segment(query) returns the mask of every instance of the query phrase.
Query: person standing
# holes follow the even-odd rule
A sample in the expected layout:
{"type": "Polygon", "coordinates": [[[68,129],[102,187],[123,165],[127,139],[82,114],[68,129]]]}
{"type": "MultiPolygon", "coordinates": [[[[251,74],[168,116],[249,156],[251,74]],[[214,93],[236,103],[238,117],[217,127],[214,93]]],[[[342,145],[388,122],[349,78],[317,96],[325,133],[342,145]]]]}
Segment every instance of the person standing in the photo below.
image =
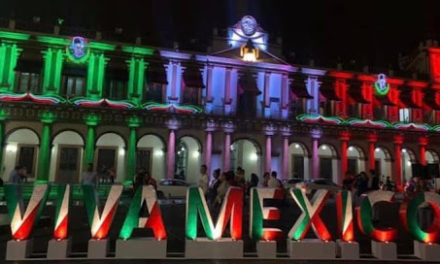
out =
{"type": "Polygon", "coordinates": [[[198,185],[202,190],[205,195],[207,194],[208,190],[209,179],[207,173],[207,167],[206,165],[202,165],[200,168],[200,174],[201,174],[198,185]]]}
{"type": "Polygon", "coordinates": [[[8,182],[14,184],[21,184],[26,176],[26,169],[25,167],[21,165],[17,165],[10,173],[8,182]]]}
{"type": "Polygon", "coordinates": [[[90,163],[86,165],[88,166],[87,167],[86,171],[83,172],[81,176],[81,184],[84,185],[91,185],[95,187],[96,190],[97,184],[97,175],[93,170],[93,165],[94,164],[90,163]]]}
{"type": "Polygon", "coordinates": [[[280,182],[277,178],[277,173],[276,171],[272,171],[271,176],[268,182],[268,187],[271,188],[279,188],[281,187],[281,183],[280,182]]]}

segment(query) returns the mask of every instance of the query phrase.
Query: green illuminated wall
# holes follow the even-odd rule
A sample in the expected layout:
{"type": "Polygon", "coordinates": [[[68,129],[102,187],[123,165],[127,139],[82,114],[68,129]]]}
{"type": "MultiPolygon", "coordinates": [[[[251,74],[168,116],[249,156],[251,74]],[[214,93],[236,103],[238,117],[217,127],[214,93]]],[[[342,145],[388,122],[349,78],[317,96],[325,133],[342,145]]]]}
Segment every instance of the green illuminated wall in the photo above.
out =
{"type": "Polygon", "coordinates": [[[87,164],[94,163],[94,156],[95,146],[96,132],[95,130],[99,120],[99,116],[95,114],[89,114],[84,117],[84,120],[87,126],[88,126],[87,130],[87,134],[85,148],[84,162],[87,164]]]}
{"type": "Polygon", "coordinates": [[[128,62],[129,67],[129,71],[128,94],[128,99],[134,103],[140,105],[143,98],[144,90],[144,84],[146,64],[143,58],[138,58],[132,57],[128,62]]]}

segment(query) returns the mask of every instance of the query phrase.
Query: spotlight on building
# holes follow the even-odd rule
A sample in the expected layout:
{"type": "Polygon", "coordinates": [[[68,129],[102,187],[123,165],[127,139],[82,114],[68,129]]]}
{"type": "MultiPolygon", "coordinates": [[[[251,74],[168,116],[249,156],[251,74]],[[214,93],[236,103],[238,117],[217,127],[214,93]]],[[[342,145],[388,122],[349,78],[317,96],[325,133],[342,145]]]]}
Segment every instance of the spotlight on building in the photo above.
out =
{"type": "Polygon", "coordinates": [[[348,151],[353,151],[354,149],[351,145],[348,149],[348,151]]]}
{"type": "Polygon", "coordinates": [[[120,148],[118,152],[120,156],[124,156],[125,154],[125,149],[121,148],[120,148]]]}
{"type": "Polygon", "coordinates": [[[402,149],[402,152],[405,153],[408,151],[406,149],[402,149]]]}
{"type": "Polygon", "coordinates": [[[296,143],[294,146],[297,150],[299,148],[299,144],[296,143]]]}
{"type": "Polygon", "coordinates": [[[258,155],[255,153],[251,153],[250,156],[250,160],[253,161],[257,161],[258,159],[258,155]]]}
{"type": "Polygon", "coordinates": [[[164,154],[163,150],[157,150],[155,151],[154,152],[154,156],[158,157],[162,157],[164,154]]]}
{"type": "Polygon", "coordinates": [[[327,148],[327,146],[325,145],[323,145],[321,146],[322,150],[326,150],[327,148]]]}
{"type": "Polygon", "coordinates": [[[192,155],[194,159],[195,157],[195,159],[199,158],[200,154],[201,153],[197,150],[198,151],[194,151],[192,155]]]}
{"type": "Polygon", "coordinates": [[[379,152],[380,150],[381,149],[377,148],[376,147],[375,152],[379,152]]]}

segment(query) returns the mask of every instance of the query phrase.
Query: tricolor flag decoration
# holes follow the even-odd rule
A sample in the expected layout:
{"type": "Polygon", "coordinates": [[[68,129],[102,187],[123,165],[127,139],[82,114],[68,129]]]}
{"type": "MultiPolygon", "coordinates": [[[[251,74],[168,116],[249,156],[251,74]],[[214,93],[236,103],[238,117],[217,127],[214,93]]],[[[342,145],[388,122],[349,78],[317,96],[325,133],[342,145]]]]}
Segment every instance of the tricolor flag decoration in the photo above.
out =
{"type": "Polygon", "coordinates": [[[27,240],[34,226],[38,220],[41,214],[49,192],[49,186],[46,184],[38,184],[34,185],[32,194],[25,210],[24,209],[24,202],[22,196],[22,186],[15,184],[6,184],[4,187],[7,205],[8,212],[10,220],[10,225],[13,239],[18,240],[27,240]]]}
{"type": "Polygon", "coordinates": [[[230,230],[231,238],[235,240],[240,240],[242,237],[242,219],[243,197],[243,189],[236,187],[229,187],[222,204],[215,227],[202,189],[198,187],[190,187],[187,189],[186,212],[186,237],[194,241],[197,237],[197,225],[198,217],[199,215],[206,235],[210,240],[216,240],[221,238],[230,219],[230,230]]]}
{"type": "Polygon", "coordinates": [[[416,195],[407,203],[402,203],[400,210],[400,217],[403,224],[406,229],[419,241],[426,243],[436,243],[440,241],[440,195],[436,193],[432,192],[424,192],[416,195]],[[428,203],[432,209],[434,213],[434,218],[430,227],[426,230],[422,229],[418,220],[418,212],[419,206],[425,203],[428,203]]]}
{"type": "Polygon", "coordinates": [[[157,240],[161,240],[166,239],[167,236],[166,231],[161,214],[159,205],[158,203],[155,189],[150,185],[146,186],[142,186],[142,188],[138,188],[132,200],[126,217],[122,227],[120,231],[119,237],[125,240],[130,238],[134,229],[137,228],[152,228],[154,236],[157,240]],[[141,217],[141,211],[145,203],[145,207],[148,211],[148,217],[141,217]]]}
{"type": "Polygon", "coordinates": [[[397,237],[397,229],[395,228],[377,229],[379,228],[374,227],[372,216],[373,211],[373,207],[376,203],[384,201],[385,202],[392,202],[394,196],[394,192],[378,190],[370,192],[364,196],[359,206],[356,208],[357,220],[359,228],[363,233],[369,236],[373,239],[382,242],[389,242],[394,241],[397,237]]]}
{"type": "Polygon", "coordinates": [[[319,215],[325,203],[328,198],[329,194],[328,190],[321,189],[316,191],[311,201],[307,197],[305,189],[301,188],[302,189],[291,189],[290,192],[293,198],[302,211],[302,213],[289,232],[288,236],[294,240],[299,240],[303,239],[306,235],[308,230],[311,226],[316,236],[322,240],[327,241],[331,240],[331,235],[319,215]]]}
{"type": "Polygon", "coordinates": [[[282,230],[278,228],[263,227],[263,220],[279,220],[280,216],[280,212],[278,208],[274,207],[264,207],[264,203],[263,203],[265,199],[274,199],[279,200],[283,199],[284,192],[283,189],[273,188],[252,188],[250,194],[250,207],[249,234],[252,239],[256,240],[260,240],[262,239],[268,241],[277,240],[282,237],[282,230]]]}
{"type": "Polygon", "coordinates": [[[115,214],[121,194],[122,194],[123,186],[118,184],[119,185],[112,185],[102,212],[100,214],[99,198],[98,193],[93,185],[82,185],[83,192],[84,202],[86,209],[89,223],[91,227],[91,235],[93,239],[105,239],[107,236],[115,214]]]}
{"type": "Polygon", "coordinates": [[[55,218],[55,224],[54,231],[53,235],[55,239],[60,240],[67,238],[68,234],[68,224],[69,210],[71,198],[71,187],[69,184],[65,185],[66,184],[62,184],[57,187],[56,207],[55,218]]]}
{"type": "Polygon", "coordinates": [[[339,191],[336,195],[337,222],[339,236],[341,240],[346,242],[350,242],[354,240],[354,233],[353,216],[352,199],[352,195],[350,191],[345,190],[339,191]]]}

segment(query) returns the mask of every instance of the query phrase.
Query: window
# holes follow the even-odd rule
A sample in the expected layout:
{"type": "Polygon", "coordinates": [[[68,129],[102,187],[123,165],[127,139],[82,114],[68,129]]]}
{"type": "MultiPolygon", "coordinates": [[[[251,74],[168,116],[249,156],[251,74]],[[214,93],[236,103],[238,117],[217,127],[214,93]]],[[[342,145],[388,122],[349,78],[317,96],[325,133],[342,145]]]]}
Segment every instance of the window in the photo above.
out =
{"type": "Polygon", "coordinates": [[[358,173],[357,164],[357,158],[348,158],[348,166],[347,171],[351,173],[356,174],[358,173]]]}
{"type": "Polygon", "coordinates": [[[77,183],[79,174],[79,163],[80,147],[69,147],[59,146],[58,167],[56,179],[57,183],[77,183]]]}
{"type": "Polygon", "coordinates": [[[107,90],[106,88],[107,95],[106,97],[113,100],[122,100],[126,98],[127,92],[127,86],[125,81],[117,80],[108,80],[107,83],[107,90]]]}
{"type": "Polygon", "coordinates": [[[332,158],[320,158],[320,178],[327,179],[332,179],[332,158]]]}
{"type": "Polygon", "coordinates": [[[145,95],[145,100],[148,101],[152,101],[160,103],[164,101],[163,99],[164,97],[164,87],[166,87],[166,85],[158,83],[151,83],[147,84],[146,82],[145,87],[146,92],[145,95]]]}
{"type": "Polygon", "coordinates": [[[40,91],[40,75],[36,73],[22,72],[17,72],[16,77],[16,92],[20,93],[24,93],[28,92],[37,93],[40,91]]]}
{"type": "Polygon", "coordinates": [[[292,155],[292,177],[295,178],[299,178],[303,179],[304,177],[304,156],[292,155]]]}
{"type": "Polygon", "coordinates": [[[375,107],[374,110],[374,119],[378,120],[382,120],[387,119],[386,116],[386,108],[384,107],[375,107]]]}
{"type": "Polygon", "coordinates": [[[139,149],[137,150],[136,159],[136,164],[139,170],[140,168],[144,169],[153,177],[151,170],[151,149],[139,149]]]}
{"type": "Polygon", "coordinates": [[[410,122],[410,109],[406,108],[402,108],[404,109],[399,109],[399,121],[402,122],[410,122]]]}
{"type": "Polygon", "coordinates": [[[116,148],[99,148],[98,150],[97,163],[97,168],[98,173],[102,174],[106,174],[108,169],[115,169],[116,165],[116,148]]]}
{"type": "Polygon", "coordinates": [[[183,91],[182,102],[184,104],[200,105],[201,103],[201,88],[197,87],[195,88],[186,86],[183,91]]]}
{"type": "Polygon", "coordinates": [[[27,145],[27,146],[23,145],[19,145],[18,148],[18,153],[16,163],[16,165],[20,165],[25,166],[27,171],[27,176],[28,174],[30,178],[34,178],[35,176],[36,151],[36,147],[31,145],[31,146],[27,145]]]}
{"type": "Polygon", "coordinates": [[[63,76],[63,84],[62,91],[63,95],[67,96],[68,97],[82,96],[84,95],[85,85],[85,78],[83,77],[69,76],[63,76]]]}
{"type": "Polygon", "coordinates": [[[175,178],[178,179],[185,180],[187,170],[188,154],[188,150],[184,142],[180,142],[177,146],[176,153],[175,173],[175,178]]]}

